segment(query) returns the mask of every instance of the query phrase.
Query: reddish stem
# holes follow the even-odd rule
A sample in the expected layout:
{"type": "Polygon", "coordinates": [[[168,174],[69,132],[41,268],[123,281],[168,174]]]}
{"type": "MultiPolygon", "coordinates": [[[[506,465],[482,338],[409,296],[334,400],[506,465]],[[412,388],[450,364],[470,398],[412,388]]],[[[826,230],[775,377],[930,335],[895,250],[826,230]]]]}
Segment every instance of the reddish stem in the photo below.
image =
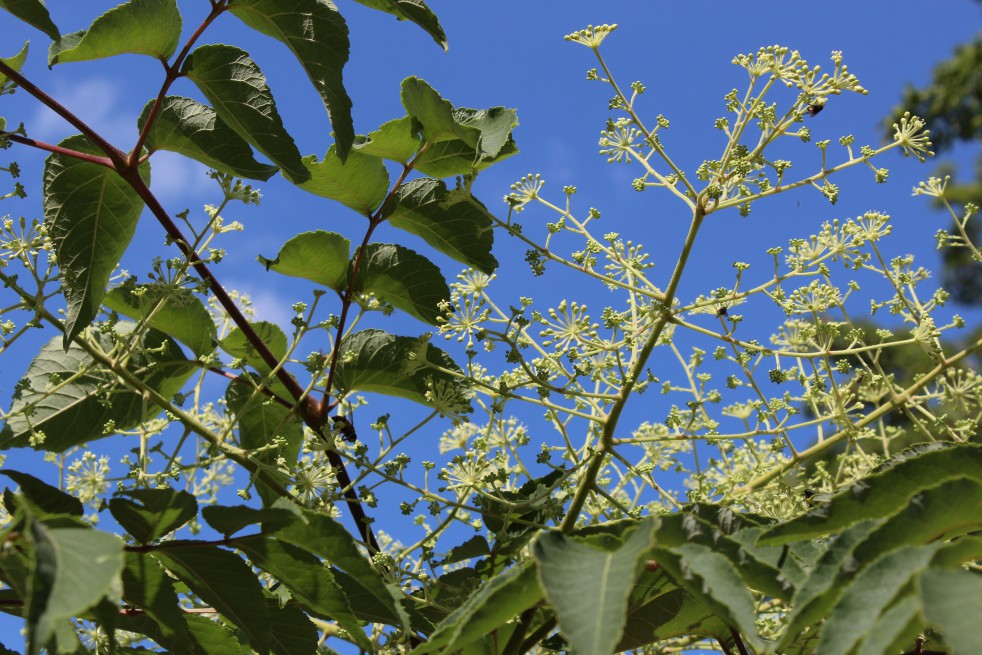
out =
{"type": "Polygon", "coordinates": [[[107,157],[102,157],[81,152],[59,146],[36,140],[13,133],[0,132],[3,136],[11,141],[30,146],[39,149],[95,164],[109,168],[115,169],[113,162],[107,157]]]}

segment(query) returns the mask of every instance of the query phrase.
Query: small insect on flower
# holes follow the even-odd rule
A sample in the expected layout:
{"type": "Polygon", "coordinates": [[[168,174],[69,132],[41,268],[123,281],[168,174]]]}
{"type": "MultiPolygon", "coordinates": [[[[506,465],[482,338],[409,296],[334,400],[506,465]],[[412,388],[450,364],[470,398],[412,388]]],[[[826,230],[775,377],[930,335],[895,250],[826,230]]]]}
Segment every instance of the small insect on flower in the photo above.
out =
{"type": "Polygon", "coordinates": [[[818,98],[809,104],[805,109],[808,114],[813,117],[820,113],[824,108],[827,100],[823,98],[818,98]]]}
{"type": "Polygon", "coordinates": [[[344,440],[349,443],[354,443],[358,441],[358,438],[353,424],[344,417],[339,415],[331,417],[335,427],[341,435],[344,440]]]}

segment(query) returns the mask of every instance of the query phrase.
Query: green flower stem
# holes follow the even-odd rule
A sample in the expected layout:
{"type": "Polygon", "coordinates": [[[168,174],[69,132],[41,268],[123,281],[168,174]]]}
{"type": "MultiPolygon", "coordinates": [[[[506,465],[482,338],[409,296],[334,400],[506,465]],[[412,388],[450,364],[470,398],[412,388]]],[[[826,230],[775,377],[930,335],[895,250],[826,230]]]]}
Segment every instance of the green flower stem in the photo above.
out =
{"type": "Polygon", "coordinates": [[[599,449],[593,453],[589,466],[578,486],[573,499],[560,527],[562,532],[568,533],[575,527],[577,518],[585,503],[589,493],[595,489],[597,477],[602,469],[608,451],[614,447],[614,436],[620,416],[630,395],[665,327],[669,321],[670,310],[689,256],[694,245],[697,235],[706,215],[704,206],[700,203],[695,209],[687,235],[665,293],[662,313],[653,326],[650,334],[635,360],[630,372],[618,394],[604,423],[599,449]]]}
{"type": "Polygon", "coordinates": [[[768,472],[756,478],[736,491],[745,495],[762,487],[800,464],[818,456],[832,446],[845,439],[857,430],[877,420],[895,409],[899,409],[918,392],[932,382],[942,373],[967,357],[982,346],[982,336],[969,346],[938,364],[898,395],[894,395],[886,402],[847,428],[839,431],[768,472]]]}

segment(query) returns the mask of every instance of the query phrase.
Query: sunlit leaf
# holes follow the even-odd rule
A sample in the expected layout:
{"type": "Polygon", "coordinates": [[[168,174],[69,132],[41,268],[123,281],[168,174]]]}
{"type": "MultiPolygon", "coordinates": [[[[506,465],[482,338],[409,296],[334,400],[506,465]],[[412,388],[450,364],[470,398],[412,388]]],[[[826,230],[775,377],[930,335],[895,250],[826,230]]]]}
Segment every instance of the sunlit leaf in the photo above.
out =
{"type": "Polygon", "coordinates": [[[399,162],[404,164],[408,162],[420,147],[420,138],[414,131],[412,117],[407,116],[389,121],[380,126],[377,130],[365,135],[356,136],[354,144],[354,150],[367,154],[399,162]]]}
{"type": "Polygon", "coordinates": [[[197,357],[213,352],[217,344],[216,329],[213,319],[200,298],[187,289],[165,289],[156,285],[137,285],[131,277],[125,284],[109,290],[103,301],[107,307],[132,319],[139,320],[150,317],[149,325],[187,345],[197,357]]]}
{"type": "Polygon", "coordinates": [[[299,234],[287,241],[273,260],[260,255],[258,259],[266,268],[285,275],[306,279],[339,292],[347,288],[347,276],[350,253],[350,244],[348,240],[337,233],[319,230],[299,234]]]}
{"type": "Polygon", "coordinates": [[[449,140],[430,145],[414,160],[413,164],[415,169],[429,176],[436,178],[443,178],[464,175],[470,175],[484,170],[493,164],[518,153],[518,148],[513,140],[509,139],[495,157],[488,156],[482,157],[477,148],[471,146],[460,140],[449,140]]]}
{"type": "MultiPolygon", "coordinates": [[[[265,181],[276,173],[278,167],[256,161],[249,144],[210,107],[188,98],[168,96],[163,99],[144,143],[148,151],[166,150],[179,153],[219,171],[239,177],[265,181]]],[[[155,101],[150,101],[144,108],[138,121],[138,126],[142,133],[155,101]]]]}
{"type": "MultiPolygon", "coordinates": [[[[19,72],[25,61],[29,50],[29,42],[25,42],[24,46],[17,54],[10,57],[0,58],[0,60],[15,71],[19,72]]],[[[0,72],[0,89],[7,83],[8,78],[0,72]]],[[[2,0],[0,0],[0,6],[2,6],[2,0]]]]}
{"type": "Polygon", "coordinates": [[[960,570],[948,570],[932,568],[920,575],[919,582],[924,614],[934,627],[941,632],[952,649],[951,655],[972,655],[982,652],[982,632],[979,628],[979,617],[982,617],[982,579],[979,575],[960,570]]]}
{"type": "Polygon", "coordinates": [[[153,620],[160,636],[154,635],[163,645],[173,650],[194,651],[184,612],[181,608],[171,579],[149,554],[128,552],[125,557],[125,567],[122,573],[123,597],[129,604],[139,608],[153,620]]]}
{"type": "Polygon", "coordinates": [[[48,59],[49,67],[61,63],[100,59],[126,53],[146,55],[166,61],[175,51],[180,39],[182,20],[175,0],[130,0],[97,17],[88,29],[65,35],[51,44],[48,59]]]}
{"type": "MultiPolygon", "coordinates": [[[[232,356],[240,359],[245,363],[261,371],[267,371],[271,368],[260,355],[255,346],[248,339],[243,331],[235,327],[219,344],[220,348],[232,356]]],[[[286,335],[276,324],[264,321],[250,323],[251,327],[273,355],[279,360],[285,357],[288,345],[286,335]]]]}
{"type": "MultiPolygon", "coordinates": [[[[285,44],[296,56],[320,96],[329,115],[334,132],[338,155],[343,162],[350,151],[354,136],[351,112],[352,103],[343,86],[342,69],[348,59],[350,46],[347,25],[333,3],[327,0],[230,0],[228,9],[248,26],[285,44]]],[[[304,179],[293,179],[296,184],[304,179]]]]}
{"type": "Polygon", "coordinates": [[[258,66],[246,52],[233,46],[219,44],[199,46],[186,58],[182,71],[201,91],[222,120],[245,140],[279,166],[285,177],[293,183],[303,183],[311,176],[304,166],[300,153],[293,140],[284,127],[265,77],[258,66]]]}
{"type": "Polygon", "coordinates": [[[201,515],[210,527],[227,537],[250,525],[262,523],[262,531],[273,531],[292,521],[295,515],[288,510],[276,507],[256,508],[243,505],[231,506],[209,505],[202,508],[201,515]]]}
{"type": "Polygon", "coordinates": [[[39,521],[33,521],[30,533],[34,541],[36,561],[27,608],[29,653],[35,653],[53,636],[56,624],[75,616],[94,605],[110,591],[120,589],[120,574],[123,568],[123,543],[117,536],[104,532],[83,528],[49,528],[39,521]]]}
{"type": "Polygon", "coordinates": [[[323,160],[318,162],[314,156],[305,157],[303,161],[311,175],[310,179],[299,186],[305,190],[317,195],[335,200],[368,217],[380,204],[388,192],[389,178],[382,159],[356,150],[349,153],[346,161],[342,162],[335,152],[335,146],[331,146],[323,160]]]}
{"type": "MultiPolygon", "coordinates": [[[[46,159],[43,188],[45,223],[54,245],[60,276],[67,305],[66,328],[63,341],[65,348],[98,314],[110,276],[131,241],[144,203],[134,190],[111,168],[55,153],[46,159]]],[[[104,154],[81,136],[73,136],[60,142],[60,147],[100,156],[104,154]]],[[[149,183],[149,165],[140,167],[144,180],[149,183]]]]}

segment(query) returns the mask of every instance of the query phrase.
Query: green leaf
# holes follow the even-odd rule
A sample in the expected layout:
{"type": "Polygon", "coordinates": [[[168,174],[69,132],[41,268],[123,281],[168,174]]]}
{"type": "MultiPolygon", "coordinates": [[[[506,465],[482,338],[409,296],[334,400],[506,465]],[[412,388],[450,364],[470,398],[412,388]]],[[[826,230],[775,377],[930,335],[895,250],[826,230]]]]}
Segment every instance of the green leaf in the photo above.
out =
{"type": "Polygon", "coordinates": [[[335,200],[364,215],[370,216],[375,208],[379,206],[387,194],[389,185],[389,177],[381,158],[354,150],[348,154],[346,161],[342,161],[336,154],[336,146],[331,146],[323,160],[319,163],[313,155],[304,158],[303,162],[310,174],[310,179],[299,186],[310,193],[335,200]]]}
{"type": "Polygon", "coordinates": [[[793,641],[803,630],[819,621],[828,614],[844,591],[854,572],[845,570],[853,563],[852,555],[856,547],[868,537],[882,521],[878,520],[868,520],[852,525],[834,539],[826,552],[820,558],[803,586],[798,589],[793,597],[792,610],[788,618],[786,630],[780,642],[779,650],[793,641]]]}
{"type": "Polygon", "coordinates": [[[533,554],[538,564],[540,581],[546,597],[556,612],[560,633],[566,638],[573,652],[605,655],[614,653],[624,631],[629,595],[635,582],[639,558],[652,547],[655,520],[642,521],[631,535],[609,550],[600,550],[557,532],[547,532],[540,535],[533,546],[533,554]]]}
{"type": "MultiPolygon", "coordinates": [[[[239,328],[234,328],[219,344],[220,348],[227,353],[260,371],[266,372],[271,369],[239,328]]],[[[264,321],[250,323],[251,326],[275,357],[279,360],[285,358],[288,347],[286,335],[276,324],[264,321]]]]}
{"type": "Polygon", "coordinates": [[[427,6],[423,0],[355,0],[364,5],[394,15],[400,20],[407,20],[416,24],[424,30],[446,51],[448,47],[445,33],[436,16],[427,6]]]}
{"type": "Polygon", "coordinates": [[[763,644],[755,626],[756,612],[751,593],[742,580],[735,564],[709,547],[698,544],[684,544],[677,547],[665,549],[659,547],[655,551],[655,559],[671,576],[676,584],[683,586],[700,602],[729,624],[734,626],[756,650],[763,650],[763,644]]]}
{"type": "MultiPolygon", "coordinates": [[[[7,58],[0,58],[0,60],[15,71],[20,71],[21,68],[26,60],[29,48],[29,42],[25,42],[24,46],[18,54],[7,58]]],[[[0,74],[0,88],[3,88],[9,79],[2,74],[0,74]]],[[[0,129],[3,129],[3,125],[0,123],[0,129]]],[[[2,0],[0,0],[0,6],[2,6],[2,0]]]]}
{"type": "Polygon", "coordinates": [[[52,43],[49,49],[48,63],[49,67],[59,63],[93,60],[110,57],[126,53],[147,55],[165,61],[173,55],[179,42],[182,28],[182,19],[175,0],[131,0],[102,14],[85,30],[65,35],[52,43]]]}
{"type": "MultiPolygon", "coordinates": [[[[190,98],[166,96],[161,103],[154,121],[149,130],[144,144],[149,152],[165,150],[179,153],[204,164],[209,167],[237,177],[266,181],[278,171],[277,167],[257,162],[248,143],[211,108],[190,98]]],[[[144,108],[138,121],[138,126],[142,133],[155,101],[150,101],[144,108]]]]}
{"type": "MultiPolygon", "coordinates": [[[[109,278],[132,239],[144,203],[130,185],[111,168],[54,153],[46,159],[43,185],[45,224],[54,244],[63,290],[67,305],[63,344],[65,348],[97,315],[104,296],[109,278]]],[[[63,140],[59,145],[65,148],[99,156],[105,155],[79,134],[63,140]]],[[[149,183],[149,164],[141,167],[143,179],[149,183]]]]}
{"type": "Polygon", "coordinates": [[[270,623],[262,588],[255,574],[237,555],[214,546],[188,541],[172,541],[164,548],[154,550],[154,557],[169,570],[204,602],[211,606],[247,636],[251,647],[263,655],[269,652],[270,638],[270,623]]]}
{"type": "Polygon", "coordinates": [[[979,575],[960,570],[949,570],[930,568],[919,577],[919,584],[924,615],[932,625],[942,633],[947,643],[952,648],[951,655],[973,655],[982,652],[982,633],[979,629],[979,617],[982,617],[982,579],[979,575]]]}
{"type": "Polygon", "coordinates": [[[391,335],[383,331],[374,329],[359,332],[348,336],[343,340],[334,379],[336,387],[345,394],[357,390],[381,393],[405,398],[451,414],[470,411],[468,389],[464,381],[435,367],[452,371],[460,370],[445,352],[419,339],[391,335]]]}
{"type": "Polygon", "coordinates": [[[0,474],[7,476],[19,486],[21,494],[36,507],[44,512],[51,514],[65,514],[81,517],[84,513],[84,508],[80,500],[52,486],[29,474],[13,470],[0,470],[0,474]]]}
{"type": "Polygon", "coordinates": [[[429,640],[411,651],[410,655],[421,655],[435,651],[452,653],[481,638],[485,635],[503,626],[519,614],[538,603],[544,596],[537,577],[536,568],[530,559],[521,564],[505,570],[480,587],[462,604],[439,624],[429,640]]]}
{"type": "Polygon", "coordinates": [[[848,587],[839,599],[822,629],[818,645],[815,650],[816,655],[847,655],[867,633],[869,629],[889,607],[894,599],[911,581],[914,576],[928,567],[937,549],[933,547],[917,546],[903,546],[888,553],[871,565],[861,570],[850,579],[848,587]]]}
{"type": "MultiPolygon", "coordinates": [[[[374,615],[372,620],[408,629],[408,618],[399,601],[400,594],[386,584],[370,562],[360,552],[353,538],[339,523],[328,517],[309,510],[302,510],[295,521],[278,531],[275,536],[280,540],[298,547],[328,561],[334,566],[348,573],[346,577],[351,589],[370,597],[374,615]]],[[[342,584],[354,610],[354,601],[348,585],[342,584]]]]}
{"type": "Polygon", "coordinates": [[[39,521],[32,521],[31,533],[35,546],[36,562],[26,611],[29,653],[35,653],[51,639],[55,632],[57,624],[75,616],[94,605],[109,592],[118,592],[120,585],[120,574],[123,568],[123,543],[117,536],[108,533],[84,528],[49,528],[39,521]]]}
{"type": "MultiPolygon", "coordinates": [[[[271,629],[271,651],[276,655],[309,655],[318,651],[318,629],[300,609],[292,605],[280,606],[276,600],[270,600],[268,606],[271,629]]],[[[364,634],[359,625],[359,632],[364,634]]]]}
{"type": "MultiPolygon", "coordinates": [[[[337,151],[341,161],[346,161],[355,135],[351,115],[352,103],[343,86],[342,69],[348,59],[350,46],[347,25],[334,4],[327,0],[231,0],[228,9],[248,26],[285,44],[294,54],[303,67],[327,109],[334,132],[337,151]]],[[[291,180],[298,184],[305,180],[291,180]]]]}
{"type": "Polygon", "coordinates": [[[445,565],[479,557],[482,557],[490,554],[490,547],[486,538],[480,535],[476,535],[451,549],[444,559],[440,560],[440,565],[445,565]]]}
{"type": "Polygon", "coordinates": [[[386,122],[375,131],[367,135],[356,136],[353,148],[365,154],[384,158],[406,164],[419,149],[421,142],[413,127],[413,118],[408,116],[386,122]]]}
{"type": "Polygon", "coordinates": [[[59,30],[52,21],[43,0],[0,0],[0,8],[5,9],[19,19],[43,32],[54,41],[60,38],[59,30]]]}
{"type": "Polygon", "coordinates": [[[618,652],[635,649],[659,641],[689,635],[701,635],[728,643],[732,638],[726,623],[694,598],[686,589],[677,587],[673,584],[668,584],[664,593],[658,594],[650,601],[628,609],[624,633],[616,648],[618,652]]]}
{"type": "Polygon", "coordinates": [[[478,128],[458,122],[455,118],[453,105],[422,79],[412,76],[403,80],[401,87],[401,100],[408,113],[420,125],[423,138],[428,144],[457,139],[476,149],[481,137],[481,132],[478,128]]]}
{"type": "Polygon", "coordinates": [[[246,52],[233,46],[219,44],[199,46],[186,58],[182,71],[201,91],[222,120],[243,138],[281,168],[284,177],[297,185],[309,179],[309,173],[293,140],[284,127],[265,77],[258,66],[246,52]]]}
{"type": "Polygon", "coordinates": [[[880,616],[874,625],[870,626],[865,637],[855,652],[859,655],[892,655],[903,650],[904,645],[912,643],[921,631],[923,622],[920,618],[920,603],[915,594],[909,594],[894,604],[880,616]]]}
{"type": "Polygon", "coordinates": [[[248,526],[263,522],[262,531],[278,530],[283,524],[293,521],[294,513],[285,509],[272,507],[262,508],[255,508],[243,505],[231,506],[223,506],[209,505],[201,509],[201,515],[211,528],[227,537],[248,526]]]}
{"type": "Polygon", "coordinates": [[[339,234],[322,230],[297,234],[284,244],[275,259],[269,259],[260,255],[258,259],[266,268],[285,275],[306,279],[340,292],[346,289],[348,265],[350,256],[350,242],[339,234]]]}
{"type": "Polygon", "coordinates": [[[435,178],[442,178],[463,175],[472,175],[484,170],[493,164],[518,153],[518,148],[513,140],[509,139],[496,156],[481,156],[477,149],[459,140],[444,141],[430,145],[414,161],[414,168],[425,174],[435,178]]]}
{"type": "Polygon", "coordinates": [[[328,568],[324,566],[318,558],[302,548],[264,536],[252,536],[236,539],[236,547],[243,552],[253,564],[278,580],[289,590],[293,598],[308,610],[325,618],[337,621],[339,626],[347,630],[359,646],[367,651],[372,651],[372,645],[348,604],[347,598],[328,568]]]}
{"type": "Polygon", "coordinates": [[[503,152],[510,142],[513,149],[515,144],[511,141],[511,132],[518,124],[516,110],[498,107],[482,110],[463,108],[455,108],[424,81],[414,76],[403,80],[401,98],[408,113],[414,120],[429,148],[441,142],[459,140],[464,147],[457,146],[452,149],[453,156],[460,157],[469,149],[474,153],[470,156],[472,169],[480,162],[508,155],[503,152]]]}
{"type": "Polygon", "coordinates": [[[458,261],[488,274],[492,274],[499,264],[491,253],[494,240],[492,217],[482,203],[465,191],[461,190],[448,191],[444,182],[426,178],[421,178],[400,187],[386,210],[385,216],[392,225],[421,237],[432,247],[458,261]]]}
{"type": "Polygon", "coordinates": [[[836,494],[832,499],[804,515],[768,530],[758,542],[762,545],[777,545],[834,533],[860,520],[891,516],[909,505],[912,498],[924,489],[936,486],[942,482],[959,478],[966,478],[982,484],[982,444],[960,444],[955,446],[930,448],[923,452],[902,454],[887,464],[887,468],[869,476],[836,494]]]}
{"type": "Polygon", "coordinates": [[[355,294],[371,294],[422,321],[434,325],[442,314],[440,303],[450,299],[450,291],[439,268],[425,257],[401,245],[372,243],[357,251],[352,260],[351,267],[358,263],[352,290],[355,294]]]}
{"type": "MultiPolygon", "coordinates": [[[[42,347],[15,391],[10,413],[0,437],[0,449],[29,446],[54,452],[61,452],[73,446],[110,435],[119,430],[132,428],[158,411],[153,404],[147,406],[141,393],[122,387],[113,373],[102,368],[79,346],[73,343],[67,351],[62,351],[60,337],[55,337],[42,347]],[[45,435],[43,442],[31,443],[40,433],[45,435]]],[[[160,332],[150,329],[142,337],[127,363],[127,369],[166,398],[177,392],[193,371],[175,342],[160,332]]],[[[93,331],[91,337],[104,352],[111,352],[118,342],[113,335],[93,331]]],[[[132,332],[135,324],[121,321],[114,326],[116,333],[124,337],[132,332]]]]}
{"type": "Polygon", "coordinates": [[[217,344],[216,327],[210,314],[200,299],[187,289],[168,289],[152,284],[137,285],[132,277],[122,285],[109,290],[102,303],[112,310],[135,320],[142,320],[150,316],[148,325],[184,343],[198,358],[214,351],[217,344]]]}
{"type": "MultiPolygon", "coordinates": [[[[230,412],[234,413],[237,423],[240,448],[250,451],[260,451],[252,454],[254,460],[266,465],[268,472],[284,486],[288,486],[289,482],[278,463],[282,458],[288,467],[296,462],[303,442],[303,428],[299,415],[246,384],[232,381],[226,391],[226,404],[230,412]],[[283,443],[275,449],[269,447],[278,437],[283,443]]],[[[256,481],[257,490],[267,507],[280,496],[261,481],[256,481]]],[[[253,381],[258,385],[260,381],[257,376],[253,381]]]]}
{"type": "Polygon", "coordinates": [[[139,543],[146,544],[153,542],[174,531],[196,517],[197,513],[197,502],[195,496],[187,492],[168,488],[144,489],[119,491],[108,503],[110,512],[119,524],[139,543]]]}
{"type": "Polygon", "coordinates": [[[131,605],[139,608],[151,618],[156,626],[154,638],[173,651],[184,652],[195,652],[185,615],[179,604],[171,579],[151,556],[145,553],[128,552],[125,556],[125,567],[122,573],[123,591],[123,598],[131,605]]]}

